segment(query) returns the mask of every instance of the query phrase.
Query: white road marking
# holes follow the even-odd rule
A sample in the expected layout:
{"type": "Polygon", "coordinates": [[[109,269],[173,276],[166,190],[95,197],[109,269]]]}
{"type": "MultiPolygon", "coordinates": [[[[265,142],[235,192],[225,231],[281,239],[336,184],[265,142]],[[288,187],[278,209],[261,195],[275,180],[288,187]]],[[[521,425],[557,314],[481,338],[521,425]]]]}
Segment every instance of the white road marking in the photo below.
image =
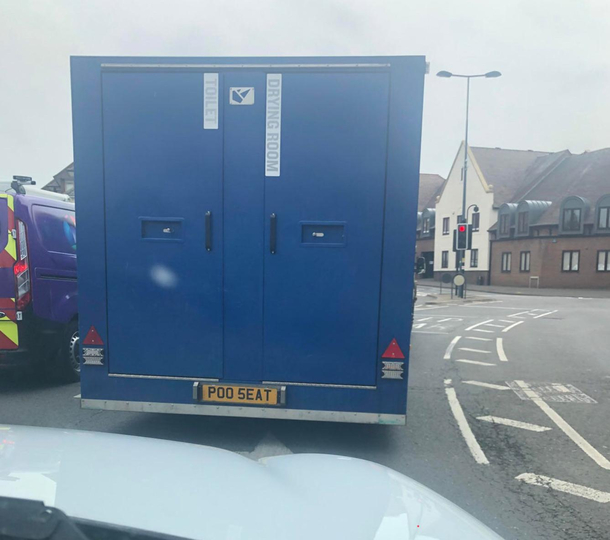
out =
{"type": "Polygon", "coordinates": [[[476,418],[479,420],[497,424],[509,426],[526,430],[537,432],[542,432],[547,431],[552,429],[552,428],[541,426],[534,424],[509,419],[500,417],[490,416],[482,416],[476,418]]]}
{"type": "Polygon", "coordinates": [[[461,433],[473,457],[477,463],[482,464],[489,465],[489,462],[473,433],[464,414],[463,410],[459,402],[454,387],[449,387],[445,389],[451,410],[455,418],[461,433]]]}
{"type": "Polygon", "coordinates": [[[473,331],[488,333],[494,333],[494,331],[490,330],[480,329],[476,329],[473,331]]]}
{"type": "Polygon", "coordinates": [[[440,323],[453,320],[459,321],[459,319],[454,319],[456,318],[448,317],[450,318],[445,318],[438,321],[438,323],[440,323]]]}
{"type": "Polygon", "coordinates": [[[489,319],[489,320],[484,321],[471,326],[465,329],[467,330],[464,331],[469,331],[474,329],[480,326],[485,325],[493,321],[493,319],[489,319]]]}
{"type": "MultiPolygon", "coordinates": [[[[513,311],[516,309],[522,309],[519,307],[497,306],[488,306],[489,309],[501,309],[513,311]]],[[[470,304],[459,305],[458,307],[470,307],[473,305],[472,303],[470,304]]],[[[527,313],[530,311],[527,311],[523,313],[527,313]]]]}
{"type": "Polygon", "coordinates": [[[79,399],[81,398],[81,394],[78,394],[74,396],[74,399],[79,399]]]}
{"type": "Polygon", "coordinates": [[[576,444],[592,459],[601,467],[610,471],[610,461],[599,452],[575,430],[557,413],[535,392],[530,388],[528,384],[523,381],[515,381],[515,383],[521,387],[526,395],[535,403],[540,407],[543,412],[576,444]]]}
{"type": "Polygon", "coordinates": [[[483,362],[465,359],[459,359],[455,361],[457,362],[466,363],[484,366],[494,366],[497,364],[483,362]]]}
{"type": "Polygon", "coordinates": [[[423,322],[431,319],[433,317],[424,317],[426,318],[420,318],[416,320],[419,322],[423,322]]]}
{"type": "Polygon", "coordinates": [[[547,382],[534,382],[528,383],[528,387],[529,393],[526,393],[520,385],[515,381],[507,381],[506,384],[511,387],[520,399],[525,400],[531,400],[531,395],[535,395],[539,398],[546,402],[568,403],[591,404],[597,404],[595,400],[571,384],[566,384],[547,382]]]}
{"type": "Polygon", "coordinates": [[[556,310],[552,311],[538,315],[537,315],[534,317],[533,318],[535,319],[543,317],[557,312],[559,310],[556,310]]]}
{"type": "Polygon", "coordinates": [[[499,357],[500,361],[507,362],[508,360],[503,347],[503,338],[496,338],[496,343],[497,353],[499,357]]]}
{"type": "Polygon", "coordinates": [[[415,329],[417,329],[425,327],[428,324],[426,323],[417,323],[412,325],[412,327],[415,329]]]}
{"type": "Polygon", "coordinates": [[[444,379],[444,384],[447,385],[451,385],[452,381],[452,379],[444,379]]]}
{"type": "Polygon", "coordinates": [[[505,326],[504,325],[490,324],[492,323],[485,325],[487,326],[501,328],[505,328],[505,326]]]}
{"type": "Polygon", "coordinates": [[[448,346],[443,357],[445,360],[450,359],[452,351],[458,341],[460,340],[461,336],[455,336],[448,346]]]}
{"type": "Polygon", "coordinates": [[[478,349],[466,348],[459,348],[459,350],[463,351],[479,353],[486,354],[490,354],[490,351],[482,350],[478,349]]]}
{"type": "Polygon", "coordinates": [[[515,321],[509,320],[507,320],[499,319],[500,322],[502,322],[511,324],[515,321]]]}
{"type": "Polygon", "coordinates": [[[610,493],[605,492],[584,486],[564,481],[541,475],[537,475],[532,473],[524,473],[517,476],[516,479],[532,485],[537,485],[578,496],[601,503],[610,503],[610,493]]]}
{"type": "Polygon", "coordinates": [[[492,341],[492,338],[486,338],[471,336],[465,336],[464,339],[468,339],[482,341],[492,341]]]}
{"type": "Polygon", "coordinates": [[[497,385],[495,384],[476,381],[463,381],[464,384],[479,386],[487,388],[495,389],[500,390],[510,390],[510,387],[501,385],[497,385]]]}
{"type": "Polygon", "coordinates": [[[518,321],[516,322],[502,330],[503,333],[507,332],[513,328],[523,323],[525,321],[518,321]]]}
{"type": "Polygon", "coordinates": [[[523,318],[518,316],[525,314],[529,314],[531,312],[529,311],[524,311],[514,314],[508,315],[508,317],[521,318],[523,318]]]}
{"type": "Polygon", "coordinates": [[[448,332],[444,332],[428,331],[415,330],[411,332],[413,333],[426,334],[440,334],[445,335],[449,334],[448,332]]]}
{"type": "Polygon", "coordinates": [[[447,327],[443,325],[438,324],[434,324],[427,327],[430,329],[434,329],[443,330],[447,329],[447,327]]]}

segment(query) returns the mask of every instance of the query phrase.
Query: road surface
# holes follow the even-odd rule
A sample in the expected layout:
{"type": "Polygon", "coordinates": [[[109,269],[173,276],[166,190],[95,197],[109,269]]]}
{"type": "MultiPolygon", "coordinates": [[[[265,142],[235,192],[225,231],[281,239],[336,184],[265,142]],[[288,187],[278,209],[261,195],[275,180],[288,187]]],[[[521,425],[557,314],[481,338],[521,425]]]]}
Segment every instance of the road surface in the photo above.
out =
{"type": "Polygon", "coordinates": [[[468,511],[507,539],[610,539],[610,299],[533,297],[483,295],[477,303],[426,304],[424,295],[415,310],[407,427],[329,424],[324,423],[200,417],[80,410],[78,384],[59,386],[38,378],[3,375],[0,384],[0,422],[102,431],[184,441],[225,448],[255,459],[270,455],[308,452],[342,454],[376,461],[411,476],[468,511]]]}

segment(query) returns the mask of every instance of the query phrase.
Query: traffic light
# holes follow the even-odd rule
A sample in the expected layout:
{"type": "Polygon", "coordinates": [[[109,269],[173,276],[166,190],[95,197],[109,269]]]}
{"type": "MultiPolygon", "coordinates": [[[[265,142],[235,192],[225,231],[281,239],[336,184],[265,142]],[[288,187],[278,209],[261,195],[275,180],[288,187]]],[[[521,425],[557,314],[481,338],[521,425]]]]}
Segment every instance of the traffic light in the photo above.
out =
{"type": "Polygon", "coordinates": [[[465,223],[460,223],[457,227],[457,233],[456,238],[457,236],[456,249],[459,250],[465,250],[469,249],[469,230],[468,232],[469,226],[465,223]]]}

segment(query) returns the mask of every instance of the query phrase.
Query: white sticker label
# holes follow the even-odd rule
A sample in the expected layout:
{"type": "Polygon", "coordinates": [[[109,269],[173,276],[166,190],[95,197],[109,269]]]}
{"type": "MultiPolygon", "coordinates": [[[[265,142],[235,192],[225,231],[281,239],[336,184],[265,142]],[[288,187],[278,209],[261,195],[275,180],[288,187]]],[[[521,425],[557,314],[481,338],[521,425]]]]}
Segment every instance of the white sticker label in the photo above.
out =
{"type": "Polygon", "coordinates": [[[282,86],[282,74],[267,74],[266,97],[266,126],[265,149],[265,176],[276,177],[280,177],[281,139],[281,108],[282,86]]]}
{"type": "Polygon", "coordinates": [[[218,73],[204,73],[203,86],[203,129],[218,129],[218,124],[219,108],[218,104],[219,88],[219,80],[218,73]]]}
{"type": "Polygon", "coordinates": [[[229,94],[230,97],[229,102],[232,105],[253,105],[255,92],[253,87],[231,87],[229,94]]]}

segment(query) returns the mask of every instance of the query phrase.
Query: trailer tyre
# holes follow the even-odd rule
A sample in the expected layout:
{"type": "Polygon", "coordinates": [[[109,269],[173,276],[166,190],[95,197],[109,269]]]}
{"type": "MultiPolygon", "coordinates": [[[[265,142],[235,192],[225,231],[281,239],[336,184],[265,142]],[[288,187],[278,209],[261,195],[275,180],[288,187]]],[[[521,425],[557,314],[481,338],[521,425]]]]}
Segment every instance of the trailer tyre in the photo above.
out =
{"type": "Polygon", "coordinates": [[[65,382],[76,382],[80,381],[80,367],[81,369],[80,356],[78,322],[75,320],[68,324],[62,340],[62,345],[58,357],[58,366],[59,370],[58,374],[61,380],[65,382]]]}

